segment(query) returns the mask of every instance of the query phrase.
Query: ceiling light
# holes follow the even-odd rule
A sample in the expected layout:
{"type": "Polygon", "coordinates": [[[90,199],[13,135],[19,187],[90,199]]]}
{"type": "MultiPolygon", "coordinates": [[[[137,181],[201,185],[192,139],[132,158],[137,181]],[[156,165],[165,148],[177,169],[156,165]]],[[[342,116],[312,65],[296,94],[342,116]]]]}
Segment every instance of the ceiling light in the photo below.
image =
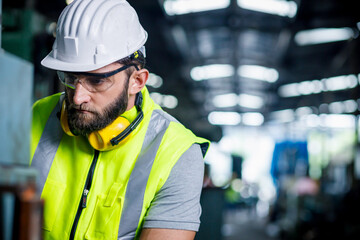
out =
{"type": "Polygon", "coordinates": [[[304,95],[308,95],[313,93],[314,91],[315,86],[314,85],[311,81],[304,81],[300,83],[299,83],[297,87],[298,87],[298,90],[300,94],[304,95]]]}
{"type": "Polygon", "coordinates": [[[307,127],[312,127],[314,128],[319,126],[320,125],[320,121],[321,121],[319,116],[315,114],[311,114],[306,116],[306,121],[305,119],[307,127]]]}
{"type": "Polygon", "coordinates": [[[321,126],[331,128],[355,128],[355,118],[357,118],[353,115],[347,114],[323,114],[321,115],[320,116],[321,119],[320,124],[321,126]]]}
{"type": "Polygon", "coordinates": [[[271,115],[273,118],[280,122],[290,122],[294,120],[295,119],[295,115],[294,110],[290,109],[284,109],[286,110],[281,110],[272,112],[271,115]]]}
{"type": "Polygon", "coordinates": [[[266,81],[271,83],[277,81],[279,77],[279,75],[278,71],[272,68],[267,68],[262,66],[254,65],[240,65],[238,69],[238,75],[242,77],[249,78],[257,80],[266,81]]]}
{"type": "Polygon", "coordinates": [[[356,101],[352,99],[349,100],[337,102],[333,102],[328,105],[330,113],[338,114],[343,113],[352,113],[356,111],[358,107],[358,105],[356,101]]]}
{"type": "Polygon", "coordinates": [[[343,101],[344,107],[344,112],[346,113],[350,113],[354,112],[358,109],[358,105],[357,101],[353,100],[345,100],[347,101],[343,101]]]}
{"type": "Polygon", "coordinates": [[[191,13],[195,12],[199,12],[227,8],[230,4],[230,0],[165,0],[163,5],[166,13],[171,16],[174,15],[179,15],[191,13]]]}
{"type": "Polygon", "coordinates": [[[259,108],[263,107],[264,103],[264,101],[261,97],[253,95],[245,94],[240,94],[239,97],[238,104],[243,107],[255,109],[259,109],[259,108]]]}
{"type": "Polygon", "coordinates": [[[298,92],[298,84],[296,83],[292,83],[290,84],[283,85],[279,87],[278,92],[279,96],[284,97],[293,97],[302,95],[298,92]]]}
{"type": "Polygon", "coordinates": [[[167,109],[172,109],[176,108],[178,104],[178,100],[175,96],[169,95],[164,95],[157,92],[154,92],[150,93],[150,95],[151,99],[152,98],[154,102],[162,107],[169,108],[167,109]]]}
{"type": "Polygon", "coordinates": [[[355,75],[349,75],[345,76],[338,76],[325,79],[321,80],[323,81],[325,86],[326,86],[326,90],[331,91],[336,91],[345,89],[352,88],[356,87],[358,85],[358,81],[355,75]]]}
{"type": "Polygon", "coordinates": [[[238,125],[241,121],[241,116],[239,113],[235,112],[225,112],[213,111],[215,112],[211,112],[208,116],[208,121],[213,125],[238,125]]]}
{"type": "Polygon", "coordinates": [[[286,84],[279,87],[278,92],[279,96],[284,97],[294,97],[302,95],[316,94],[325,91],[335,91],[354,88],[358,85],[358,79],[355,75],[351,74],[351,75],[338,76],[329,78],[325,78],[320,81],[319,80],[305,81],[297,83],[286,84]]]}
{"type": "Polygon", "coordinates": [[[163,98],[163,107],[170,109],[172,109],[176,108],[178,104],[178,100],[175,96],[169,95],[164,95],[163,98]]]}
{"type": "Polygon", "coordinates": [[[192,79],[196,81],[206,80],[209,79],[220,78],[229,77],[234,75],[234,69],[232,65],[226,64],[211,64],[213,65],[208,65],[195,67],[191,70],[190,74],[192,79]]]}
{"type": "Polygon", "coordinates": [[[331,42],[342,41],[347,40],[355,36],[354,31],[350,28],[318,28],[320,29],[315,29],[300,31],[295,35],[295,41],[299,46],[318,44],[331,42]]]}
{"type": "Polygon", "coordinates": [[[226,94],[215,96],[213,100],[213,103],[215,107],[223,108],[228,107],[232,107],[237,105],[238,99],[238,95],[234,93],[229,93],[231,94],[226,94]]]}
{"type": "Polygon", "coordinates": [[[337,114],[343,113],[344,111],[344,104],[341,102],[333,102],[331,103],[330,103],[328,107],[329,107],[329,109],[330,113],[337,114]]]}
{"type": "Polygon", "coordinates": [[[153,73],[150,73],[149,76],[148,81],[147,79],[146,85],[150,86],[154,88],[159,88],[161,87],[163,83],[163,79],[159,76],[153,73]]]}
{"type": "Polygon", "coordinates": [[[151,94],[150,92],[150,96],[155,103],[159,105],[163,104],[162,103],[162,94],[156,92],[152,92],[151,94]]]}
{"type": "Polygon", "coordinates": [[[249,113],[244,113],[242,116],[242,123],[245,125],[254,126],[258,126],[262,125],[264,121],[264,117],[261,113],[253,112],[247,112],[249,113]]]}
{"type": "Polygon", "coordinates": [[[300,107],[295,110],[296,115],[300,117],[303,116],[310,115],[314,112],[313,111],[311,107],[304,106],[306,107],[300,107]]]}
{"type": "Polygon", "coordinates": [[[250,10],[267,13],[270,14],[277,15],[285,17],[286,16],[291,18],[295,16],[297,12],[297,5],[294,1],[274,0],[237,0],[239,7],[250,10]]]}

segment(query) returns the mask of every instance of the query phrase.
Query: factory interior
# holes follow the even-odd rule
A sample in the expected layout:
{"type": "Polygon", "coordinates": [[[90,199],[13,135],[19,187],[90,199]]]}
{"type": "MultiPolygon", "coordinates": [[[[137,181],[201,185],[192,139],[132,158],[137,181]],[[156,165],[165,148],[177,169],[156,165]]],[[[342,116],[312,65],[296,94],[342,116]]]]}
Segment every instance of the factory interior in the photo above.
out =
{"type": "MultiPolygon", "coordinates": [[[[201,202],[202,206],[201,225],[195,240],[317,240],[334,239],[351,240],[360,239],[360,143],[359,136],[360,84],[360,8],[355,0],[127,0],[137,11],[141,23],[149,35],[146,45],[147,68],[151,72],[147,87],[153,100],[197,135],[212,141],[205,159],[205,172],[201,202]]],[[[32,104],[39,99],[64,90],[55,72],[41,66],[40,61],[50,52],[54,41],[57,18],[68,2],[64,0],[0,0],[1,29],[0,64],[0,142],[0,239],[41,239],[42,203],[35,193],[34,186],[38,173],[29,167],[29,152],[32,104]]]]}

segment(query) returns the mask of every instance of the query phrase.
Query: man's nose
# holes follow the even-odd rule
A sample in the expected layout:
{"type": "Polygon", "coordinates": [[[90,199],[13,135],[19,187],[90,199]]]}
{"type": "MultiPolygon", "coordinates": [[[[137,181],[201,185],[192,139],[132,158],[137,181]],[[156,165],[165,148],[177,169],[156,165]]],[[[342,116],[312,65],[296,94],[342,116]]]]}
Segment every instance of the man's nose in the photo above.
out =
{"type": "Polygon", "coordinates": [[[86,103],[90,101],[90,92],[85,88],[83,86],[79,80],[75,85],[75,87],[73,99],[74,104],[79,105],[83,104],[81,103],[86,103]]]}

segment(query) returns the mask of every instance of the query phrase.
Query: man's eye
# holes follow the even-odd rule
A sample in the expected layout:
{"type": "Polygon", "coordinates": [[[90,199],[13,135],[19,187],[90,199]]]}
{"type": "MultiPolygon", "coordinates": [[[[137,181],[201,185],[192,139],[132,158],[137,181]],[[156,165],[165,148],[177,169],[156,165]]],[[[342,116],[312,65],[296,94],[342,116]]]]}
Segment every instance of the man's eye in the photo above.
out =
{"type": "Polygon", "coordinates": [[[101,78],[89,78],[86,80],[90,83],[88,84],[95,85],[99,85],[103,84],[106,80],[107,79],[101,78]]]}

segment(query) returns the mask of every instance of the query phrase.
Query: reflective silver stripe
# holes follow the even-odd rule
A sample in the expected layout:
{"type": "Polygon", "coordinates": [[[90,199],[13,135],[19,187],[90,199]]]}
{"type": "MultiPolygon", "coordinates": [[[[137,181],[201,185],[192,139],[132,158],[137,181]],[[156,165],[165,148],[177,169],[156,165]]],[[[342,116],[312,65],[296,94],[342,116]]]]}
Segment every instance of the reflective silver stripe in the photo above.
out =
{"type": "Polygon", "coordinates": [[[144,196],[147,183],[154,160],[162,139],[170,123],[168,116],[164,117],[164,112],[160,110],[154,110],[152,114],[142,147],[141,151],[130,176],[127,187],[125,196],[124,207],[120,222],[118,235],[118,239],[134,239],[143,206],[144,196]]]}
{"type": "Polygon", "coordinates": [[[40,139],[34,154],[31,166],[37,170],[38,170],[37,189],[38,194],[41,195],[44,186],[52,164],[54,158],[60,143],[63,133],[60,123],[57,117],[57,113],[60,112],[61,102],[63,94],[58,103],[55,107],[51,113],[49,118],[46,124],[40,139]]]}

